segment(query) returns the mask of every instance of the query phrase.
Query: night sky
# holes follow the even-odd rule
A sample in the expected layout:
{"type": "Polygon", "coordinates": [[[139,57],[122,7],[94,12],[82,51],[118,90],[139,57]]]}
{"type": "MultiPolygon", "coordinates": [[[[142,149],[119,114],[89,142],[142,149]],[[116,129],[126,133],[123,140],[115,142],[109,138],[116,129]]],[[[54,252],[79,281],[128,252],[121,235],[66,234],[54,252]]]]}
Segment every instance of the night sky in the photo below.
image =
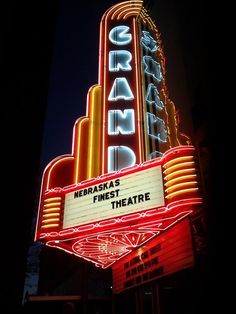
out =
{"type": "Polygon", "coordinates": [[[59,155],[71,152],[73,126],[77,118],[86,115],[86,101],[87,93],[90,87],[98,82],[98,64],[99,42],[99,29],[100,21],[104,12],[111,6],[119,2],[116,0],[95,1],[95,0],[90,1],[60,0],[60,12],[58,16],[56,33],[55,37],[48,98],[48,108],[45,123],[45,129],[42,156],[42,163],[45,164],[53,158],[59,155]]]}

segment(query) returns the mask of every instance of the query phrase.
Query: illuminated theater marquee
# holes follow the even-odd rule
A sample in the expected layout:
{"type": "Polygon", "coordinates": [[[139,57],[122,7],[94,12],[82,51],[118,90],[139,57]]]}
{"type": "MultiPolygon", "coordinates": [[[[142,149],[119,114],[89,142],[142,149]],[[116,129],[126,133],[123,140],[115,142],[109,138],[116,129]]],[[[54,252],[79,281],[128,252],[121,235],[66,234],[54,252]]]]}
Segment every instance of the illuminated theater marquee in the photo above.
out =
{"type": "Polygon", "coordinates": [[[70,153],[56,158],[50,162],[44,171],[39,202],[35,239],[49,246],[61,249],[92,262],[97,266],[107,268],[158,236],[160,234],[192,214],[202,201],[199,195],[198,172],[196,165],[196,152],[188,137],[179,131],[178,120],[174,103],[169,99],[165,78],[165,60],[158,30],[141,1],[128,1],[116,4],[106,11],[101,20],[100,31],[98,84],[91,87],[88,92],[86,116],[78,118],[74,125],[73,134],[72,149],[70,153]]]}
{"type": "Polygon", "coordinates": [[[64,221],[63,224],[63,228],[73,227],[74,226],[110,218],[151,208],[157,208],[164,205],[164,196],[162,182],[161,166],[156,166],[156,167],[142,171],[138,171],[132,174],[120,177],[114,180],[108,181],[98,184],[89,186],[88,188],[80,189],[70,193],[65,193],[64,221]]]}

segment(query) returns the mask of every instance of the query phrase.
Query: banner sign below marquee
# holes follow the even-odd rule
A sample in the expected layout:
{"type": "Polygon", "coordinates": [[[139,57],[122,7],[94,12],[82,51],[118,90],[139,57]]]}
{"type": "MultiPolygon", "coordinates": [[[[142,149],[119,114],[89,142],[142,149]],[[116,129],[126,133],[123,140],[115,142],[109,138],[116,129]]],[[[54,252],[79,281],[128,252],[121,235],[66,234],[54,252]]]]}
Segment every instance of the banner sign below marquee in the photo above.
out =
{"type": "Polygon", "coordinates": [[[185,219],[177,224],[157,237],[147,243],[140,248],[135,250],[126,257],[116,263],[112,266],[113,282],[113,293],[121,293],[122,291],[164,276],[194,265],[194,260],[191,237],[190,224],[189,219],[185,219]]]}

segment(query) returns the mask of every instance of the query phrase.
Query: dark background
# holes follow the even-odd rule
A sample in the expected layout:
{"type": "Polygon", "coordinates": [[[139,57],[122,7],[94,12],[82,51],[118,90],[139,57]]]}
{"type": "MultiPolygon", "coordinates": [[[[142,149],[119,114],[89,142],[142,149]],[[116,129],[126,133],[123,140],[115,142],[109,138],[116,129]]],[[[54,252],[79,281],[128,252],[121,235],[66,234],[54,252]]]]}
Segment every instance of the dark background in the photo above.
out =
{"type": "MultiPolygon", "coordinates": [[[[36,0],[32,1],[9,1],[2,7],[2,26],[1,74],[2,78],[1,109],[2,184],[1,195],[2,246],[1,261],[1,307],[5,308],[4,313],[18,313],[22,299],[28,247],[32,241],[31,224],[37,200],[42,169],[47,162],[58,155],[70,152],[72,130],[73,124],[78,117],[85,114],[85,104],[88,88],[97,82],[98,56],[98,24],[104,11],[118,1],[77,1],[36,0]],[[74,29],[76,37],[80,28],[82,29],[78,47],[74,35],[69,32],[74,29]],[[78,18],[75,10],[79,10],[81,19],[78,24],[75,23],[78,18]],[[69,7],[74,9],[68,13],[69,7]],[[87,13],[82,12],[86,7],[87,13]]],[[[156,17],[156,21],[162,36],[167,62],[167,83],[170,89],[170,96],[180,107],[186,105],[180,102],[187,101],[193,117],[193,127],[190,131],[194,135],[199,126],[203,125],[207,144],[210,149],[209,213],[210,217],[210,262],[211,282],[209,290],[216,300],[219,293],[217,286],[224,276],[219,269],[218,243],[222,240],[218,227],[225,186],[219,178],[223,178],[222,162],[219,156],[219,145],[223,150],[222,133],[219,129],[218,121],[221,121],[221,131],[225,125],[216,109],[217,102],[215,88],[220,86],[216,79],[219,68],[215,49],[220,45],[216,32],[219,24],[215,6],[208,5],[203,1],[154,1],[160,13],[160,18],[156,17]],[[171,39],[172,32],[178,37],[178,57],[181,61],[177,66],[173,60],[176,46],[171,39]],[[185,83],[179,79],[185,76],[185,83]]]]}
{"type": "Polygon", "coordinates": [[[3,27],[1,29],[1,70],[2,85],[1,100],[1,146],[2,156],[1,160],[2,170],[1,215],[2,227],[1,280],[1,291],[0,295],[1,309],[4,313],[18,313],[22,301],[27,252],[31,239],[31,227],[39,173],[40,159],[44,121],[47,103],[49,77],[58,6],[57,0],[41,1],[12,1],[4,2],[1,8],[1,19],[3,27]]]}

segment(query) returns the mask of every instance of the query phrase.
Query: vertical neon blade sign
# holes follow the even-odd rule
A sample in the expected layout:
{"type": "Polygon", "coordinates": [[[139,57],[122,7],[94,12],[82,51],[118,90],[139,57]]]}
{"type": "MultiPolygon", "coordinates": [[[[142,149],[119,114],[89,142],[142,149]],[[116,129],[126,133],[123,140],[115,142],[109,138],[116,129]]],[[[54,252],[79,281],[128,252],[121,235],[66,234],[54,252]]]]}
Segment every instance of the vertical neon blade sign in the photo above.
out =
{"type": "Polygon", "coordinates": [[[141,23],[140,45],[141,43],[141,59],[143,71],[142,80],[143,78],[144,94],[143,100],[144,104],[143,108],[146,142],[146,159],[152,159],[156,157],[162,156],[163,152],[169,148],[169,144],[167,128],[167,116],[163,94],[164,94],[164,72],[163,61],[160,57],[160,50],[161,48],[152,31],[145,25],[141,23]]]}
{"type": "Polygon", "coordinates": [[[144,132],[145,152],[145,159],[151,159],[162,156],[164,152],[174,145],[172,145],[173,139],[177,136],[171,129],[170,120],[168,116],[170,113],[170,102],[167,95],[168,93],[165,81],[165,61],[157,28],[148,15],[146,15],[144,10],[140,13],[139,24],[139,38],[141,71],[143,111],[144,132]]]}
{"type": "Polygon", "coordinates": [[[139,84],[140,80],[139,75],[139,70],[137,66],[137,24],[136,17],[142,6],[142,1],[131,2],[133,1],[117,5],[106,13],[102,19],[101,28],[102,32],[100,46],[100,55],[104,55],[104,59],[100,58],[100,84],[104,87],[102,96],[103,118],[103,173],[111,172],[143,162],[142,135],[143,130],[140,121],[141,114],[140,109],[139,84]]]}

